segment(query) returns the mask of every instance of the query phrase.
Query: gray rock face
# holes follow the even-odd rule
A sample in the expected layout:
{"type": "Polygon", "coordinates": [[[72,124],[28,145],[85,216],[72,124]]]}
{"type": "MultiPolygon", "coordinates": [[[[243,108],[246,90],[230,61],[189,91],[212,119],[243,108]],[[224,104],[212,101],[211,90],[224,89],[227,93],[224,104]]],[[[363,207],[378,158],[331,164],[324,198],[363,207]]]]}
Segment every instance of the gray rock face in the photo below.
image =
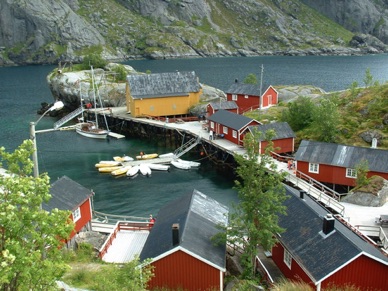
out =
{"type": "Polygon", "coordinates": [[[379,207],[385,205],[388,201],[388,181],[384,179],[384,185],[382,189],[376,194],[378,195],[374,195],[370,193],[360,192],[355,191],[350,193],[341,200],[341,201],[364,206],[379,207]]]}

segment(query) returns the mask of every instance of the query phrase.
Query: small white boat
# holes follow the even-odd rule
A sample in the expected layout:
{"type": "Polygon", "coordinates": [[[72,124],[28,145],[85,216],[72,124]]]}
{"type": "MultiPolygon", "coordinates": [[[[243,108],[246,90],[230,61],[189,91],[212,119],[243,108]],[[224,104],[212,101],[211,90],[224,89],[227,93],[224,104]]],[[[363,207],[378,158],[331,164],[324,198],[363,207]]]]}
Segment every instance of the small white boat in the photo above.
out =
{"type": "Polygon", "coordinates": [[[169,171],[170,167],[169,165],[159,164],[149,163],[151,164],[147,164],[150,169],[153,170],[168,171],[169,171]]]}
{"type": "Polygon", "coordinates": [[[152,171],[151,171],[150,167],[146,164],[140,164],[139,167],[141,174],[145,176],[150,176],[152,171]]]}
{"type": "Polygon", "coordinates": [[[130,177],[132,177],[136,175],[137,175],[138,171],[139,173],[140,167],[138,165],[134,165],[136,166],[132,166],[127,172],[126,175],[130,177]]]}
{"type": "Polygon", "coordinates": [[[121,166],[121,163],[120,162],[112,161],[100,161],[99,163],[95,164],[96,169],[97,168],[106,167],[121,166]]]}
{"type": "Polygon", "coordinates": [[[200,165],[200,163],[198,162],[183,160],[178,158],[178,159],[175,160],[180,163],[189,165],[191,167],[199,167],[200,165]]]}
{"type": "Polygon", "coordinates": [[[113,157],[114,161],[121,162],[126,162],[135,160],[131,157],[125,155],[123,156],[117,156],[113,157]]]}
{"type": "Polygon", "coordinates": [[[182,163],[176,160],[173,160],[172,162],[171,160],[171,164],[175,167],[179,169],[183,169],[186,170],[191,169],[191,166],[185,163],[182,163]]]}
{"type": "Polygon", "coordinates": [[[159,158],[174,158],[175,156],[175,154],[171,152],[172,153],[168,153],[160,155],[159,154],[159,158]]]}
{"type": "Polygon", "coordinates": [[[99,128],[97,124],[93,122],[87,121],[89,122],[85,122],[77,123],[75,127],[77,133],[86,137],[98,139],[106,139],[108,136],[109,132],[110,131],[105,129],[99,128]]]}

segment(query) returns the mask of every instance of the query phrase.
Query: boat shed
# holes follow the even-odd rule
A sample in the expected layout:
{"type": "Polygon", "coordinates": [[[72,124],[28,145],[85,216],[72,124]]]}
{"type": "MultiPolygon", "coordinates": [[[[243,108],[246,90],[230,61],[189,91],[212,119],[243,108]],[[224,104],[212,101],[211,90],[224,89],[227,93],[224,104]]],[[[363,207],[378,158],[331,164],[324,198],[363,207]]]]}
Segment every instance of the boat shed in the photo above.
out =
{"type": "Polygon", "coordinates": [[[127,76],[126,91],[126,95],[127,111],[134,117],[148,117],[177,116],[184,115],[189,113],[189,108],[199,103],[199,99],[202,92],[202,87],[194,71],[188,72],[173,72],[149,74],[136,74],[127,76]]]}
{"type": "Polygon", "coordinates": [[[290,153],[294,152],[294,148],[295,140],[296,135],[287,122],[274,122],[276,123],[271,123],[253,126],[248,127],[247,129],[251,134],[256,130],[261,133],[260,137],[258,141],[259,145],[260,153],[264,153],[268,145],[268,141],[266,139],[266,134],[268,130],[273,130],[275,134],[271,139],[274,148],[273,152],[280,153],[290,153]]]}
{"type": "Polygon", "coordinates": [[[291,187],[286,186],[286,192],[289,197],[284,203],[287,208],[287,214],[279,216],[279,225],[286,231],[276,236],[279,242],[272,248],[272,258],[279,268],[288,279],[298,281],[304,281],[316,290],[324,290],[334,286],[338,289],[353,286],[361,290],[387,290],[388,282],[388,257],[380,248],[365,237],[357,233],[339,218],[334,216],[309,196],[291,187]]]}
{"type": "Polygon", "coordinates": [[[210,102],[207,106],[207,113],[206,111],[207,117],[206,115],[207,118],[214,114],[216,112],[221,109],[229,111],[234,113],[239,114],[238,109],[238,107],[235,101],[224,101],[222,102],[210,102]]]}
{"type": "Polygon", "coordinates": [[[376,175],[381,176],[388,181],[388,151],[380,149],[352,146],[330,143],[303,140],[300,145],[295,155],[295,159],[297,162],[297,169],[307,175],[318,181],[333,184],[351,186],[355,186],[356,176],[356,168],[363,160],[367,161],[369,171],[366,176],[370,177],[376,175]]]}
{"type": "Polygon", "coordinates": [[[91,199],[94,194],[93,191],[86,188],[66,176],[63,176],[51,184],[50,193],[52,197],[48,202],[41,205],[43,209],[50,212],[51,210],[55,209],[71,211],[73,213],[69,216],[75,224],[75,228],[70,237],[70,243],[76,234],[83,230],[91,230],[92,210],[91,199]]]}
{"type": "Polygon", "coordinates": [[[219,225],[227,227],[228,213],[228,208],[197,190],[193,190],[193,192],[176,199],[161,209],[156,217],[156,221],[140,254],[140,260],[151,259],[151,263],[154,267],[154,276],[150,281],[148,286],[150,290],[157,288],[172,290],[223,290],[224,280],[224,275],[226,271],[226,245],[215,245],[212,241],[212,237],[221,231],[219,225]]]}
{"type": "Polygon", "coordinates": [[[255,84],[246,84],[238,82],[234,82],[229,88],[226,92],[228,102],[229,101],[235,101],[239,108],[239,113],[242,114],[247,111],[256,109],[261,108],[266,108],[278,104],[278,92],[270,85],[262,95],[261,90],[259,85],[255,84]]]}
{"type": "Polygon", "coordinates": [[[226,110],[220,109],[208,118],[209,124],[209,129],[213,134],[215,136],[222,137],[238,145],[243,145],[243,141],[245,134],[246,127],[253,126],[261,124],[254,119],[247,117],[243,115],[236,114],[226,110]]]}

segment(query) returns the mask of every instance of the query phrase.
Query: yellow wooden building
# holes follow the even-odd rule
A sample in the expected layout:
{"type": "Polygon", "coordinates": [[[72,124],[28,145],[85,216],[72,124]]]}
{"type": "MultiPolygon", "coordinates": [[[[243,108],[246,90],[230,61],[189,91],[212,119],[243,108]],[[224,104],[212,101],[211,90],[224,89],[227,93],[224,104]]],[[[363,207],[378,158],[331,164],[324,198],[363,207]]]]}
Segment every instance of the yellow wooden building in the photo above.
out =
{"type": "Polygon", "coordinates": [[[199,99],[202,92],[202,88],[194,71],[190,72],[175,72],[135,75],[128,75],[126,86],[126,99],[127,111],[134,117],[142,117],[151,116],[155,117],[168,116],[176,116],[188,114],[190,107],[199,103],[199,99]]]}

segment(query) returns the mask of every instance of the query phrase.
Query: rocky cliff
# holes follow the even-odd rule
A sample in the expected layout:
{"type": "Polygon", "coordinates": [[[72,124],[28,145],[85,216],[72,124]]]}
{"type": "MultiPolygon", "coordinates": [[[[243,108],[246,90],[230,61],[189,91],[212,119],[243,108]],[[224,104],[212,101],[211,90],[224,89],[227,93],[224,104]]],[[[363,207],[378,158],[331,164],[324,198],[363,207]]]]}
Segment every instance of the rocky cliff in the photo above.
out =
{"type": "Polygon", "coordinates": [[[110,60],[121,60],[129,58],[160,58],[226,56],[243,56],[281,54],[290,55],[317,54],[356,54],[385,52],[388,32],[385,13],[386,1],[362,0],[347,1],[323,0],[247,0],[243,1],[233,0],[33,0],[1,0],[0,5],[0,65],[15,64],[31,64],[54,63],[61,61],[79,62],[86,54],[97,53],[110,60]]]}

